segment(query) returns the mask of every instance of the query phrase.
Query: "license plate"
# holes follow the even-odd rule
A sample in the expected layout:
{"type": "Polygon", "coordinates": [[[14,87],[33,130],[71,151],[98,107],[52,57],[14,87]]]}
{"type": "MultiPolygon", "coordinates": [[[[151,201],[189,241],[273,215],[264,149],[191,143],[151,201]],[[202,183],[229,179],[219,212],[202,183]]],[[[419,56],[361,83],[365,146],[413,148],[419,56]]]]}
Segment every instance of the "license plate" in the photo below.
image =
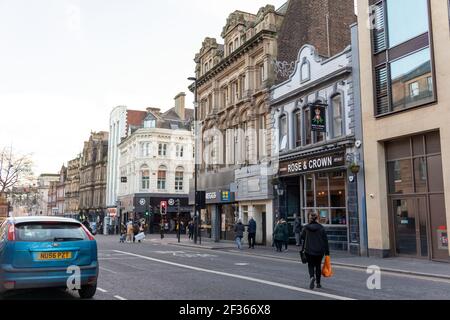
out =
{"type": "Polygon", "coordinates": [[[38,254],[38,260],[64,260],[71,259],[72,257],[72,252],[41,252],[39,253],[38,254]]]}

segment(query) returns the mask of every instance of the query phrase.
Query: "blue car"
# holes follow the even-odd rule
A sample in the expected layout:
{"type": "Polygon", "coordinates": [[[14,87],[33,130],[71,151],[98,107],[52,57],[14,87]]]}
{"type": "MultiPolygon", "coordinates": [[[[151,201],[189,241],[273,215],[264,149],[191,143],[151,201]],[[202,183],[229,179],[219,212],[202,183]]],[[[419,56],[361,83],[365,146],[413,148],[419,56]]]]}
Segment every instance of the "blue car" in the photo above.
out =
{"type": "Polygon", "coordinates": [[[72,219],[52,217],[23,217],[18,218],[7,218],[0,227],[0,294],[16,290],[40,288],[67,288],[71,290],[77,290],[82,299],[91,299],[96,293],[99,268],[97,252],[97,244],[93,236],[84,225],[77,221],[72,219]]]}

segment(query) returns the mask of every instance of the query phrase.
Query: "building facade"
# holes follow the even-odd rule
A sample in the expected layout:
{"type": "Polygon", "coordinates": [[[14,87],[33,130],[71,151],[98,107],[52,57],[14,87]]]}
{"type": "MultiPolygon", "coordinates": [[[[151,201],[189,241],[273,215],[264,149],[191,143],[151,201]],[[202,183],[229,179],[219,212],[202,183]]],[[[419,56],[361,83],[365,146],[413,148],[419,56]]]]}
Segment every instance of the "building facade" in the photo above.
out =
{"type": "Polygon", "coordinates": [[[50,183],[59,180],[59,175],[57,174],[42,174],[38,177],[37,182],[39,196],[37,212],[38,215],[50,215],[52,211],[48,211],[48,207],[50,183]]]}
{"type": "Polygon", "coordinates": [[[67,216],[71,216],[76,217],[79,213],[80,184],[81,159],[82,161],[81,154],[74,159],[70,160],[67,167],[67,175],[65,193],[65,210],[64,214],[67,216]]]}
{"type": "Polygon", "coordinates": [[[130,220],[146,220],[151,232],[158,232],[161,223],[168,223],[169,231],[174,231],[179,207],[174,204],[179,200],[180,204],[180,219],[186,224],[191,218],[192,207],[188,205],[189,181],[193,177],[194,167],[194,138],[192,128],[193,110],[185,108],[185,94],[181,93],[175,97],[175,107],[164,113],[155,108],[148,108],[147,113],[140,126],[130,129],[128,136],[119,144],[119,163],[120,183],[118,197],[120,204],[120,215],[123,224],[130,220]],[[161,215],[161,202],[165,202],[167,206],[167,215],[161,215]]]}
{"type": "Polygon", "coordinates": [[[85,142],[82,154],[80,174],[80,179],[79,194],[80,192],[79,205],[81,219],[87,218],[91,222],[98,223],[103,222],[106,212],[106,179],[108,148],[108,132],[99,132],[97,133],[91,133],[89,140],[85,142]]]}
{"type": "Polygon", "coordinates": [[[110,118],[110,132],[108,144],[108,160],[107,175],[106,198],[106,204],[108,209],[107,218],[109,224],[117,224],[117,208],[121,206],[118,203],[118,195],[120,183],[119,148],[118,146],[132,128],[139,126],[147,115],[147,111],[128,110],[126,106],[118,106],[111,111],[110,118]]]}
{"type": "MultiPolygon", "coordinates": [[[[364,194],[364,184],[362,144],[362,136],[358,85],[353,76],[353,70],[358,70],[357,61],[352,58],[358,47],[348,46],[344,51],[328,59],[322,58],[313,46],[305,45],[299,52],[294,71],[288,80],[274,87],[272,93],[272,105],[274,160],[278,173],[274,182],[276,193],[275,214],[293,224],[294,216],[298,215],[304,224],[308,223],[309,213],[319,213],[320,223],[324,225],[328,233],[330,248],[360,254],[361,222],[365,220],[359,216],[364,213],[362,204],[358,200],[358,195],[364,194]]],[[[351,28],[356,33],[357,27],[351,28]]]]}
{"type": "Polygon", "coordinates": [[[450,129],[448,125],[450,118],[449,100],[450,68],[447,55],[450,51],[449,31],[449,0],[389,0],[377,1],[359,0],[358,4],[359,38],[361,73],[361,88],[364,135],[365,172],[368,183],[365,196],[367,203],[369,250],[371,254],[382,256],[403,256],[445,261],[449,261],[448,228],[450,221],[450,168],[444,165],[450,161],[450,129]]]}
{"type": "Polygon", "coordinates": [[[57,208],[57,210],[53,212],[53,215],[64,215],[66,209],[65,204],[65,194],[67,178],[67,168],[63,165],[60,171],[59,181],[56,184],[56,204],[55,208],[57,208]]]}
{"type": "Polygon", "coordinates": [[[240,216],[245,224],[252,215],[259,226],[256,238],[258,243],[265,244],[272,240],[272,193],[270,163],[270,134],[268,130],[270,110],[269,105],[269,88],[275,83],[273,62],[277,55],[277,35],[282,23],[286,6],[276,10],[271,4],[259,9],[257,14],[236,11],[230,14],[221,34],[224,44],[219,44],[216,39],[206,38],[199,53],[195,56],[196,68],[196,84],[190,88],[197,93],[199,104],[199,126],[198,161],[200,165],[199,182],[199,190],[205,191],[206,208],[201,210],[202,229],[206,231],[206,235],[217,241],[224,240],[234,240],[233,226],[240,216]]]}

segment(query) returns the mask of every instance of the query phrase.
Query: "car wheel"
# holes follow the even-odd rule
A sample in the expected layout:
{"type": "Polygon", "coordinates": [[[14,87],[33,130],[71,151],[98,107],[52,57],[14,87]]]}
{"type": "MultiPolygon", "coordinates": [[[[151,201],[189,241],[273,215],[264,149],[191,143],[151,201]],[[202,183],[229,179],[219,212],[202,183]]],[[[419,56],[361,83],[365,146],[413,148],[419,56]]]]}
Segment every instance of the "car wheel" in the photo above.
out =
{"type": "Polygon", "coordinates": [[[89,299],[93,298],[96,292],[97,287],[96,283],[95,285],[90,285],[82,286],[80,290],[78,290],[79,295],[81,299],[89,299]]]}

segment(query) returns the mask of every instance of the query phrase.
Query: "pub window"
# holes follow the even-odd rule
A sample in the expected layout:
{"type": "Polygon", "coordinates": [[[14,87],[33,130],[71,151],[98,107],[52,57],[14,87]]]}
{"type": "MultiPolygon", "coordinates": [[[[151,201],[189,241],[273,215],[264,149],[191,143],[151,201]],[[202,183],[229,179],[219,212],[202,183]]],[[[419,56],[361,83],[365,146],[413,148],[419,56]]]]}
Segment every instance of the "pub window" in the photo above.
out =
{"type": "Polygon", "coordinates": [[[332,122],[333,130],[333,138],[337,138],[343,135],[343,108],[342,97],[339,93],[332,98],[332,108],[333,124],[332,122]]]}
{"type": "Polygon", "coordinates": [[[435,101],[435,94],[433,86],[431,55],[429,33],[430,20],[428,14],[429,0],[381,0],[371,8],[374,19],[374,26],[372,34],[373,51],[377,64],[374,69],[376,93],[375,110],[375,115],[381,115],[422,105],[435,101]]]}
{"type": "Polygon", "coordinates": [[[279,135],[279,139],[280,151],[287,149],[288,144],[287,127],[287,117],[288,116],[284,115],[280,117],[279,122],[279,131],[280,129],[279,135]]]}
{"type": "Polygon", "coordinates": [[[166,156],[167,152],[167,144],[160,143],[158,146],[158,155],[161,156],[166,156]]]}
{"type": "Polygon", "coordinates": [[[296,143],[296,147],[298,147],[302,146],[302,121],[301,112],[299,109],[295,114],[295,129],[296,143]]]}

